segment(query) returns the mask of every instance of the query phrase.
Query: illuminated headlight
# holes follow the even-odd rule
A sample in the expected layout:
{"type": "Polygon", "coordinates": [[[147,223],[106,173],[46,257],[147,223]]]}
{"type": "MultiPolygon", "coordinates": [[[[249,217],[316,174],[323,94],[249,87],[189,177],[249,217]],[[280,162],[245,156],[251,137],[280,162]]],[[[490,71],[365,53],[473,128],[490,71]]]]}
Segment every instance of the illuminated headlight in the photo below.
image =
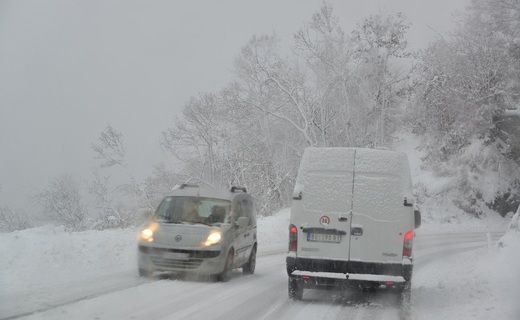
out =
{"type": "Polygon", "coordinates": [[[204,243],[203,242],[204,246],[210,246],[216,244],[220,242],[222,238],[222,233],[219,231],[212,231],[208,236],[204,243]]]}
{"type": "Polygon", "coordinates": [[[154,240],[154,234],[159,228],[159,224],[155,222],[151,222],[147,227],[139,232],[139,240],[142,241],[149,242],[153,242],[154,240]]]}
{"type": "Polygon", "coordinates": [[[152,229],[148,228],[145,229],[140,232],[140,236],[141,240],[149,242],[153,242],[153,235],[154,233],[152,229]]]}

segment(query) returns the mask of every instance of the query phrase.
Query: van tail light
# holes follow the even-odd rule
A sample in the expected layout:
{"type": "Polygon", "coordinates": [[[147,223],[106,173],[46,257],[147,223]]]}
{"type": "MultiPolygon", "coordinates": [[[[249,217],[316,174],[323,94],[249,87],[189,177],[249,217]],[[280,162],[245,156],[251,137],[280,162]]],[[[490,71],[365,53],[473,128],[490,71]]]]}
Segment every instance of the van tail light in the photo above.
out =
{"type": "Polygon", "coordinates": [[[414,234],[414,230],[412,229],[405,233],[404,237],[403,248],[403,257],[410,257],[411,259],[412,254],[412,250],[414,234]]]}
{"type": "Polygon", "coordinates": [[[289,251],[297,251],[297,246],[298,230],[296,226],[291,224],[289,227],[289,251]]]}

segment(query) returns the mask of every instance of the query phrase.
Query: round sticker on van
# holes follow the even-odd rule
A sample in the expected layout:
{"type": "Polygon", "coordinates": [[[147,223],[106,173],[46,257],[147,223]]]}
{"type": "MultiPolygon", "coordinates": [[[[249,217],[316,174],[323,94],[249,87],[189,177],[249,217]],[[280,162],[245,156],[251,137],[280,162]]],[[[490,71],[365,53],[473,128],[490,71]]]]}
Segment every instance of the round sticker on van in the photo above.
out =
{"type": "Polygon", "coordinates": [[[330,217],[326,215],[324,215],[320,217],[320,224],[323,225],[329,225],[330,221],[330,217]]]}

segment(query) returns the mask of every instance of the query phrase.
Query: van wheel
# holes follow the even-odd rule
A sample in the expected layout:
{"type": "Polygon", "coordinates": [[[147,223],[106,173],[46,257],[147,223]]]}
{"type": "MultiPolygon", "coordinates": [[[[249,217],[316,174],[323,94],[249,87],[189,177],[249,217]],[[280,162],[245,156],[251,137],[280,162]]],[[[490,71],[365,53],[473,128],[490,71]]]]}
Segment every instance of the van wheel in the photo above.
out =
{"type": "Polygon", "coordinates": [[[289,276],[288,287],[288,294],[290,299],[297,300],[302,300],[303,298],[303,290],[304,292],[303,284],[301,280],[295,277],[291,276],[289,276]]]}
{"type": "Polygon", "coordinates": [[[252,249],[248,262],[244,265],[242,267],[243,274],[253,274],[255,270],[256,264],[256,255],[257,249],[256,244],[252,249]]]}
{"type": "Polygon", "coordinates": [[[412,295],[411,288],[411,281],[407,281],[400,287],[399,288],[399,296],[400,302],[402,306],[406,306],[410,304],[411,300],[411,293],[412,295]]]}
{"type": "Polygon", "coordinates": [[[230,251],[227,256],[225,266],[223,271],[217,276],[218,280],[222,282],[226,282],[230,280],[233,263],[233,251],[230,251]]]}

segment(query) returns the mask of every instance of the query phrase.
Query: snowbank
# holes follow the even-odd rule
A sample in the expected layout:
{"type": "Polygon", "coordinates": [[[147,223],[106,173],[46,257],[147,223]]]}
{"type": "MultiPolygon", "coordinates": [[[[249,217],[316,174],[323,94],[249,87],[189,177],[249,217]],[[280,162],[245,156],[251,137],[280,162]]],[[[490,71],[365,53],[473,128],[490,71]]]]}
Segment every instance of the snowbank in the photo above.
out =
{"type": "Polygon", "coordinates": [[[514,217],[510,228],[497,245],[476,250],[466,251],[462,249],[460,253],[448,255],[441,251],[438,256],[429,257],[425,262],[419,256],[416,261],[417,272],[414,276],[413,289],[413,300],[414,308],[421,310],[421,314],[416,314],[416,319],[483,319],[520,319],[520,306],[517,301],[520,296],[520,231],[518,227],[519,212],[514,217]]]}
{"type": "Polygon", "coordinates": [[[26,230],[0,234],[0,250],[3,254],[0,264],[0,296],[14,294],[18,292],[41,291],[61,285],[65,285],[78,279],[84,279],[93,275],[100,276],[115,273],[124,269],[134,268],[136,256],[136,229],[107,230],[101,231],[67,232],[61,227],[45,226],[26,230]]]}
{"type": "Polygon", "coordinates": [[[495,318],[500,319],[520,319],[520,306],[517,301],[520,296],[520,228],[519,224],[520,214],[520,206],[512,219],[509,227],[506,233],[499,241],[498,246],[480,258],[478,271],[480,276],[488,278],[489,287],[494,299],[499,307],[498,310],[502,315],[495,318]]]}
{"type": "Polygon", "coordinates": [[[493,254],[491,262],[485,270],[491,277],[494,291],[497,292],[497,297],[504,305],[505,311],[512,315],[515,315],[516,319],[520,319],[520,305],[517,303],[520,296],[520,206],[513,217],[507,232],[499,242],[498,250],[493,254]]]}

